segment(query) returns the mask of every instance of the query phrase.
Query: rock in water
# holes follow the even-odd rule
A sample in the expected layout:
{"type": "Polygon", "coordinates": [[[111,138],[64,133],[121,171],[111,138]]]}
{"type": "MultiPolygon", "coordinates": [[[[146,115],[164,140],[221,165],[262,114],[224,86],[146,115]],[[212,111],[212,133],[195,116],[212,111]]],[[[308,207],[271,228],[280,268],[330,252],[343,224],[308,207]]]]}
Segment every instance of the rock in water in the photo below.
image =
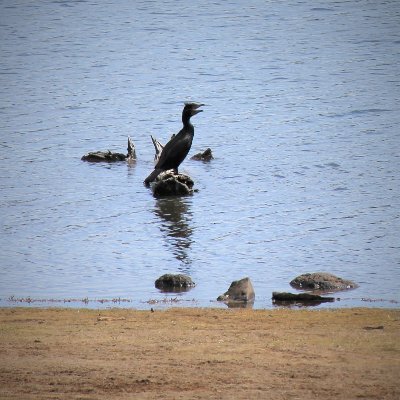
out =
{"type": "Polygon", "coordinates": [[[114,153],[110,151],[98,151],[96,152],[90,152],[82,157],[81,159],[82,161],[93,162],[112,162],[125,161],[126,159],[126,155],[121,153],[114,153]]]}
{"type": "Polygon", "coordinates": [[[193,193],[193,189],[194,183],[192,179],[188,175],[182,174],[175,174],[172,169],[159,174],[152,186],[153,195],[156,197],[184,195],[188,195],[193,193]]]}
{"type": "Polygon", "coordinates": [[[218,301],[231,302],[240,302],[245,303],[254,301],[255,295],[253,287],[250,278],[247,277],[240,280],[232,282],[227,292],[217,298],[218,301]]]}
{"type": "Polygon", "coordinates": [[[307,273],[299,276],[294,279],[290,283],[290,285],[298,289],[307,290],[311,290],[324,292],[329,291],[337,291],[350,289],[358,287],[357,284],[349,280],[344,279],[328,273],[320,272],[315,273],[307,273]]]}
{"type": "Polygon", "coordinates": [[[161,290],[166,291],[178,292],[182,291],[186,291],[195,286],[195,284],[189,276],[182,274],[164,274],[155,281],[155,287],[161,290]]]}
{"type": "Polygon", "coordinates": [[[102,151],[90,152],[82,156],[81,160],[89,162],[110,162],[127,161],[131,161],[136,160],[136,153],[134,144],[131,138],[128,137],[127,155],[120,153],[116,153],[109,151],[111,150],[106,151],[102,151]]]}
{"type": "Polygon", "coordinates": [[[209,148],[208,148],[202,153],[198,153],[191,157],[192,160],[205,161],[209,161],[213,159],[212,150],[209,148]]]}
{"type": "Polygon", "coordinates": [[[272,297],[273,303],[277,304],[294,303],[300,303],[306,305],[316,305],[320,304],[324,302],[333,302],[335,299],[332,297],[323,297],[315,294],[305,293],[296,294],[284,292],[273,292],[272,297]]]}

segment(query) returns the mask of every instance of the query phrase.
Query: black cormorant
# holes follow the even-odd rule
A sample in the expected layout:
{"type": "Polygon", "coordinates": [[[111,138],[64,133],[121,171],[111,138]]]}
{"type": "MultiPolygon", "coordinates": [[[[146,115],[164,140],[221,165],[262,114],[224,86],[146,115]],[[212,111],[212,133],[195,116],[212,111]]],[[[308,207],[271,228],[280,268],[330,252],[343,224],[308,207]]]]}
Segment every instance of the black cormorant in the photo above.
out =
{"type": "Polygon", "coordinates": [[[185,103],[185,104],[182,114],[182,119],[183,127],[164,147],[153,172],[146,178],[144,182],[147,186],[156,179],[161,172],[172,169],[177,173],[179,165],[181,164],[188,154],[191,147],[194,134],[194,128],[190,121],[190,118],[203,110],[198,109],[205,104],[191,103],[185,103]]]}

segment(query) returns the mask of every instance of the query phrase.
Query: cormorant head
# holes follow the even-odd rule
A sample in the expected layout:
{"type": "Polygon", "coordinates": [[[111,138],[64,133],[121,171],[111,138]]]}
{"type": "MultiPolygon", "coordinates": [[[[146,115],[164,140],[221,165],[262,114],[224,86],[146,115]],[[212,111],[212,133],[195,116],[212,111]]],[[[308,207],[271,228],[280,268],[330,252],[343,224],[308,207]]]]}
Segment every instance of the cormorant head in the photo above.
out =
{"type": "Polygon", "coordinates": [[[188,102],[186,102],[182,114],[182,118],[183,122],[188,121],[190,118],[198,113],[204,111],[200,109],[198,109],[202,106],[204,106],[204,104],[188,102]]]}

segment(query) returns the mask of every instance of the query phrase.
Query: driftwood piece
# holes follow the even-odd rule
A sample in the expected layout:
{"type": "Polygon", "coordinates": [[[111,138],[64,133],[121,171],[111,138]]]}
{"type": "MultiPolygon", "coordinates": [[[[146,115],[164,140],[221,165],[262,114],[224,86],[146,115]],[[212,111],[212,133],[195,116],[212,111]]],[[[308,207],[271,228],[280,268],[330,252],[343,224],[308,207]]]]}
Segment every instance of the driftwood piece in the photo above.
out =
{"type": "Polygon", "coordinates": [[[127,149],[128,153],[127,154],[127,159],[130,160],[136,160],[136,151],[134,143],[130,136],[129,138],[128,136],[128,144],[127,149]]]}
{"type": "MultiPolygon", "coordinates": [[[[156,138],[151,135],[151,139],[155,148],[154,165],[156,165],[161,155],[162,151],[165,146],[160,143],[156,138]]],[[[175,136],[175,134],[172,134],[170,140],[172,140],[175,136]]]]}
{"type": "Polygon", "coordinates": [[[83,156],[82,156],[81,160],[89,162],[112,162],[127,161],[131,161],[136,160],[136,153],[135,146],[132,139],[128,137],[127,155],[120,153],[112,152],[109,150],[105,151],[90,152],[83,156]]]}
{"type": "Polygon", "coordinates": [[[155,137],[151,136],[151,139],[155,148],[154,165],[156,165],[160,157],[162,151],[164,147],[155,137]]]}

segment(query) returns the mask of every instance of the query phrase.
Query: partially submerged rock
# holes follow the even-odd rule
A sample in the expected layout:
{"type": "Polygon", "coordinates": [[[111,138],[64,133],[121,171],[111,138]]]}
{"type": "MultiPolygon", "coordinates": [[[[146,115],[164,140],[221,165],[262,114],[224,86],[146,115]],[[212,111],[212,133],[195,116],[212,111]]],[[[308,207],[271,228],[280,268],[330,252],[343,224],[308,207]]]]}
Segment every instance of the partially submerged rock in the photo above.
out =
{"type": "Polygon", "coordinates": [[[213,159],[212,150],[209,148],[207,148],[204,152],[196,154],[190,158],[193,160],[204,161],[209,161],[213,159]]]}
{"type": "Polygon", "coordinates": [[[155,281],[155,287],[161,290],[171,292],[169,291],[176,292],[186,291],[195,286],[195,284],[189,276],[182,274],[164,274],[155,281]]]}
{"type": "Polygon", "coordinates": [[[247,277],[240,280],[232,282],[228,290],[222,295],[217,298],[217,301],[223,301],[229,303],[233,302],[234,303],[243,303],[254,302],[255,294],[251,279],[247,277]]]}
{"type": "Polygon", "coordinates": [[[323,297],[315,294],[305,293],[296,294],[285,292],[273,292],[272,297],[273,303],[278,304],[287,304],[300,303],[304,305],[316,305],[320,304],[324,302],[331,302],[335,301],[335,297],[323,297]]]}
{"type": "Polygon", "coordinates": [[[344,279],[328,273],[320,272],[315,273],[309,273],[303,274],[297,277],[290,282],[290,285],[298,289],[306,290],[310,290],[323,292],[334,291],[338,291],[356,288],[357,284],[349,280],[344,279]]]}
{"type": "Polygon", "coordinates": [[[136,160],[136,153],[134,144],[131,138],[128,136],[128,145],[127,149],[128,153],[126,155],[121,153],[111,152],[110,150],[106,151],[89,152],[81,158],[82,161],[93,162],[108,162],[129,161],[136,160]]]}
{"type": "Polygon", "coordinates": [[[169,170],[159,174],[152,186],[153,195],[156,197],[184,195],[189,195],[193,193],[193,189],[194,183],[192,179],[188,175],[182,174],[176,174],[173,170],[169,170]]]}

